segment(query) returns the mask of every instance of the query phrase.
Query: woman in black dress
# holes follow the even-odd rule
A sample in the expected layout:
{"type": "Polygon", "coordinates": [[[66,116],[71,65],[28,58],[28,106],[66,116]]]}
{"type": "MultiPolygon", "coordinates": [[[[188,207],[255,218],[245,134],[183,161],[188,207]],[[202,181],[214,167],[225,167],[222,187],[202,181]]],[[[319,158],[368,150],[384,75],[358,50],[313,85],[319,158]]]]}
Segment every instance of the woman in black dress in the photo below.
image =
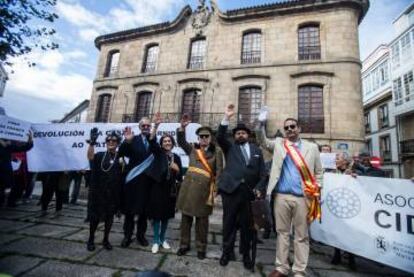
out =
{"type": "Polygon", "coordinates": [[[152,166],[156,167],[159,171],[160,179],[155,181],[150,194],[149,209],[148,216],[152,221],[154,236],[152,251],[154,254],[158,252],[160,246],[165,249],[170,249],[170,246],[166,240],[165,237],[169,219],[174,218],[176,199],[178,192],[178,186],[182,179],[182,166],[180,157],[172,152],[171,151],[175,145],[175,139],[170,135],[163,135],[160,139],[159,145],[156,141],[155,133],[159,123],[155,122],[155,127],[152,133],[150,141],[150,148],[155,158],[152,166]]]}
{"type": "Polygon", "coordinates": [[[112,226],[114,214],[118,212],[120,200],[120,191],[122,179],[122,166],[118,158],[117,148],[120,143],[121,137],[114,131],[106,137],[106,145],[107,151],[103,152],[94,153],[94,145],[96,141],[97,135],[95,137],[91,133],[90,145],[88,149],[88,157],[91,167],[91,183],[89,187],[88,204],[89,209],[88,214],[90,222],[90,234],[87,246],[88,251],[95,251],[94,239],[96,230],[100,221],[105,221],[103,245],[106,250],[111,250],[112,246],[109,242],[108,238],[112,226]]]}

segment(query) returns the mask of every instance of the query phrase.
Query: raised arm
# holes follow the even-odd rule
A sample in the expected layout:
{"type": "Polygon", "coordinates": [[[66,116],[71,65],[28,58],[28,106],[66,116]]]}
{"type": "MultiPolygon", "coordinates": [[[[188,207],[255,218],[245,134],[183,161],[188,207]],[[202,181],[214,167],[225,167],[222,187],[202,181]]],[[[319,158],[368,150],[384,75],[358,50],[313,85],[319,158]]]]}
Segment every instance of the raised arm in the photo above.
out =
{"type": "Polygon", "coordinates": [[[193,148],[190,143],[189,144],[186,140],[186,137],[185,130],[189,123],[191,122],[187,115],[183,115],[182,119],[180,121],[181,126],[177,129],[177,140],[178,146],[182,148],[187,155],[191,155],[189,154],[191,153],[193,148]]]}
{"type": "Polygon", "coordinates": [[[87,151],[87,157],[89,161],[93,161],[94,159],[94,145],[90,144],[87,151]]]}
{"type": "Polygon", "coordinates": [[[149,147],[151,152],[155,154],[157,154],[161,152],[162,151],[160,146],[157,142],[157,138],[156,136],[158,128],[162,121],[160,114],[161,113],[157,113],[153,121],[154,123],[154,125],[151,131],[149,139],[149,147]]]}
{"type": "Polygon", "coordinates": [[[235,113],[233,104],[229,104],[226,108],[224,114],[223,120],[219,126],[217,137],[217,141],[219,145],[225,153],[227,153],[231,146],[231,142],[226,138],[226,135],[230,119],[234,114],[235,113]]]}
{"type": "Polygon", "coordinates": [[[126,127],[124,131],[124,140],[121,144],[118,150],[118,153],[120,157],[129,157],[130,154],[128,153],[131,153],[131,144],[134,138],[134,134],[132,131],[131,127],[126,127]]]}
{"type": "Polygon", "coordinates": [[[318,148],[315,144],[314,148],[315,154],[315,173],[314,171],[316,181],[319,185],[321,188],[323,185],[323,170],[321,161],[320,157],[320,153],[318,148]]]}
{"type": "Polygon", "coordinates": [[[13,143],[9,145],[11,153],[12,152],[25,152],[30,150],[33,146],[33,142],[32,135],[31,131],[29,131],[28,138],[29,138],[27,143],[19,144],[17,144],[13,143]]]}
{"type": "Polygon", "coordinates": [[[265,122],[262,122],[261,121],[259,130],[256,131],[256,137],[258,142],[262,147],[267,149],[268,151],[272,153],[275,147],[276,141],[277,140],[272,140],[267,138],[266,133],[265,126],[265,122]]]}

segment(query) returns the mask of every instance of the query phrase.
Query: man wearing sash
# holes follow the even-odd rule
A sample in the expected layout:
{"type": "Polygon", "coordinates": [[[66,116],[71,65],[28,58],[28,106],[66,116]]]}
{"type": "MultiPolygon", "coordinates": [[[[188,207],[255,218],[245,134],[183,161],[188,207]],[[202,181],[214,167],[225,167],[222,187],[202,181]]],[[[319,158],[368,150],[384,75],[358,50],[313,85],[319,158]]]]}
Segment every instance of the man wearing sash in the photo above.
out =
{"type": "Polygon", "coordinates": [[[189,157],[189,167],[183,182],[180,188],[176,208],[182,212],[180,231],[180,247],[177,253],[178,256],[184,255],[190,250],[191,232],[191,228],[194,217],[195,221],[197,257],[204,260],[206,253],[209,219],[209,215],[213,212],[213,202],[217,191],[215,181],[220,174],[223,166],[223,159],[221,149],[212,142],[212,130],[208,127],[201,127],[197,129],[198,143],[193,145],[189,144],[186,140],[185,128],[190,122],[188,116],[184,115],[181,121],[181,126],[177,131],[177,140],[178,144],[185,152],[189,157]]]}
{"type": "Polygon", "coordinates": [[[267,190],[267,195],[271,194],[272,190],[276,187],[276,191],[274,208],[276,225],[277,239],[275,269],[268,277],[288,276],[290,269],[288,259],[290,243],[290,234],[292,226],[295,230],[294,239],[294,261],[292,269],[294,276],[305,276],[305,271],[307,266],[309,254],[309,224],[316,219],[320,219],[321,214],[320,205],[320,190],[323,178],[323,172],[321,163],[319,150],[317,145],[300,138],[300,134],[301,130],[297,120],[293,118],[289,118],[284,121],[285,138],[277,138],[274,140],[267,139],[265,133],[264,122],[262,122],[260,131],[258,135],[259,140],[269,151],[273,151],[272,165],[269,182],[267,190]]]}
{"type": "Polygon", "coordinates": [[[234,105],[228,105],[225,112],[224,117],[219,127],[217,140],[225,155],[226,161],[226,165],[220,177],[218,185],[223,202],[223,251],[220,261],[220,266],[226,266],[230,260],[235,260],[234,249],[234,238],[238,222],[240,229],[240,241],[244,267],[249,270],[254,270],[254,264],[250,252],[254,234],[253,225],[253,218],[251,210],[251,201],[255,200],[255,195],[260,196],[261,192],[264,194],[266,183],[266,171],[262,151],[254,144],[249,142],[249,136],[251,131],[243,124],[239,124],[232,130],[234,142],[230,142],[226,137],[229,121],[234,114],[234,105]]]}
{"type": "Polygon", "coordinates": [[[135,137],[130,127],[125,128],[124,136],[125,140],[121,145],[119,149],[119,157],[128,157],[129,161],[126,169],[128,173],[125,179],[125,183],[122,190],[121,211],[125,214],[124,225],[124,238],[121,244],[122,247],[128,247],[132,241],[131,239],[134,229],[134,216],[138,215],[136,238],[138,243],[147,247],[149,243],[145,237],[145,233],[147,228],[147,209],[151,186],[153,182],[151,169],[151,165],[154,158],[150,151],[148,141],[151,128],[151,122],[149,118],[144,117],[139,122],[139,126],[141,133],[135,137]]]}

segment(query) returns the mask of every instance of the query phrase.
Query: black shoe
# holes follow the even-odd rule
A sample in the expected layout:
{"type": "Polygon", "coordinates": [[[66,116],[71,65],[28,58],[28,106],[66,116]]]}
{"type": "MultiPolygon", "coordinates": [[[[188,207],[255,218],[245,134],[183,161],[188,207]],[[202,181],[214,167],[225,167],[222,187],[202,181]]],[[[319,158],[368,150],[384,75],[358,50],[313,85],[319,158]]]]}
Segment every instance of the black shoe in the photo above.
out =
{"type": "Polygon", "coordinates": [[[105,240],[107,241],[103,241],[103,247],[107,250],[112,250],[113,248],[109,241],[105,240]]]}
{"type": "Polygon", "coordinates": [[[229,262],[230,258],[228,254],[222,254],[222,255],[219,262],[221,266],[227,266],[227,265],[229,262]]]}
{"type": "Polygon", "coordinates": [[[150,244],[149,243],[144,236],[137,236],[137,241],[141,246],[146,247],[150,244]]]}
{"type": "Polygon", "coordinates": [[[125,237],[122,241],[121,243],[121,247],[126,248],[130,245],[132,241],[131,238],[129,238],[125,237]]]}
{"type": "Polygon", "coordinates": [[[205,259],[206,255],[206,253],[204,252],[199,251],[198,253],[197,251],[197,255],[198,259],[202,260],[205,259]]]}
{"type": "Polygon", "coordinates": [[[254,270],[254,264],[250,257],[247,255],[246,254],[243,258],[243,262],[244,268],[253,272],[254,270]]]}
{"type": "Polygon", "coordinates": [[[189,250],[190,252],[190,248],[188,247],[184,248],[180,248],[178,249],[177,254],[178,256],[182,256],[185,255],[189,250]]]}
{"type": "Polygon", "coordinates": [[[87,250],[90,251],[94,251],[96,248],[94,242],[90,241],[87,243],[87,250]]]}

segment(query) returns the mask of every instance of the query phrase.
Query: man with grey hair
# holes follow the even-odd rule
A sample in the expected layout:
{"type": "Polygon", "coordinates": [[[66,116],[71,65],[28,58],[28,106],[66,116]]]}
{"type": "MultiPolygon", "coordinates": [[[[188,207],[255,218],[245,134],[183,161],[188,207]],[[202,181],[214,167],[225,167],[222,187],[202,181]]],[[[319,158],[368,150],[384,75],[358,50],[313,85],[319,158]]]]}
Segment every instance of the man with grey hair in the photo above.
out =
{"type": "Polygon", "coordinates": [[[148,141],[151,129],[151,122],[149,118],[145,117],[139,121],[140,134],[135,136],[130,127],[125,128],[124,135],[124,140],[119,149],[119,156],[128,158],[129,162],[126,168],[127,176],[122,190],[121,209],[125,216],[124,225],[124,238],[121,244],[122,247],[128,247],[132,241],[131,239],[134,229],[134,216],[138,215],[136,238],[138,243],[144,246],[150,245],[145,237],[145,233],[147,228],[147,212],[148,202],[151,186],[153,182],[151,166],[153,157],[150,150],[148,141]]]}

